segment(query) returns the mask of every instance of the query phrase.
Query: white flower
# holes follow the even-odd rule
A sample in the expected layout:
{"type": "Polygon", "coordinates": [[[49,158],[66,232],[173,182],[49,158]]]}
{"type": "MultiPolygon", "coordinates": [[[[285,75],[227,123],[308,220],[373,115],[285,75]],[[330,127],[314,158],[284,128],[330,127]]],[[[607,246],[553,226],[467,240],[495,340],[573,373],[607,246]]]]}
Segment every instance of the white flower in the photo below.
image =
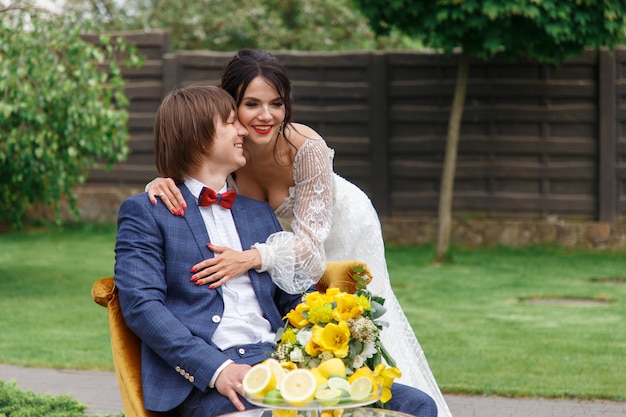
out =
{"type": "Polygon", "coordinates": [[[365,359],[365,358],[360,355],[356,355],[352,363],[352,367],[355,369],[358,369],[362,367],[364,363],[365,359]]]}
{"type": "Polygon", "coordinates": [[[304,356],[301,348],[297,347],[295,347],[290,353],[290,360],[295,363],[302,362],[304,361],[304,356]]]}
{"type": "Polygon", "coordinates": [[[306,345],[310,340],[312,336],[312,329],[310,328],[304,328],[306,329],[302,329],[297,333],[296,338],[298,345],[302,346],[306,346],[306,345]]]}
{"type": "Polygon", "coordinates": [[[375,354],[376,354],[378,350],[377,350],[375,342],[368,342],[363,345],[363,351],[359,354],[362,356],[366,358],[370,358],[375,354]]]}
{"type": "Polygon", "coordinates": [[[368,342],[363,344],[363,349],[359,354],[355,356],[353,363],[353,369],[357,369],[363,366],[366,360],[378,352],[377,351],[376,346],[374,342],[368,342]]]}

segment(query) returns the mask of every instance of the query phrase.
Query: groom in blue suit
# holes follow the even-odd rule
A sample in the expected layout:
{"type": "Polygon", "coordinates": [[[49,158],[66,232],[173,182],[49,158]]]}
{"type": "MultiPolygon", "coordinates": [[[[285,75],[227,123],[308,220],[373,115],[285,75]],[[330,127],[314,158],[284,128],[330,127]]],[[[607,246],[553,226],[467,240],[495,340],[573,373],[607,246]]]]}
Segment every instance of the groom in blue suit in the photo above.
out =
{"type": "Polygon", "coordinates": [[[155,157],[160,175],[175,179],[188,206],[184,217],[171,215],[163,204],[152,205],[144,193],[127,199],[120,207],[116,245],[115,279],[122,312],[129,327],[142,340],[141,361],[142,385],[145,409],[164,412],[172,411],[181,416],[210,417],[251,407],[242,397],[242,380],[250,365],[263,361],[274,349],[273,341],[276,331],[283,326],[282,317],[301,301],[301,294],[291,295],[280,290],[266,273],[258,273],[253,270],[214,289],[194,284],[189,267],[214,256],[207,246],[209,242],[241,250],[266,240],[269,235],[282,229],[268,204],[226,192],[226,177],[245,163],[242,144],[247,131],[237,120],[235,103],[228,93],[216,87],[197,87],[177,89],[166,97],[158,110],[155,126],[155,157]]]}

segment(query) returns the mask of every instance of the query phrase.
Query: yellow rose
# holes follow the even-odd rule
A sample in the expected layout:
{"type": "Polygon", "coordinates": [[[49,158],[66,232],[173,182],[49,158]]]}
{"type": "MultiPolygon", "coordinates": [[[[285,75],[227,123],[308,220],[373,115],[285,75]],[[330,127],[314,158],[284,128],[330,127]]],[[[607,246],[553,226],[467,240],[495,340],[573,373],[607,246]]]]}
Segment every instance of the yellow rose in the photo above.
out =
{"type": "Polygon", "coordinates": [[[316,307],[323,306],[326,302],[326,296],[317,292],[311,292],[306,295],[305,299],[305,303],[309,308],[312,307],[316,307]]]}

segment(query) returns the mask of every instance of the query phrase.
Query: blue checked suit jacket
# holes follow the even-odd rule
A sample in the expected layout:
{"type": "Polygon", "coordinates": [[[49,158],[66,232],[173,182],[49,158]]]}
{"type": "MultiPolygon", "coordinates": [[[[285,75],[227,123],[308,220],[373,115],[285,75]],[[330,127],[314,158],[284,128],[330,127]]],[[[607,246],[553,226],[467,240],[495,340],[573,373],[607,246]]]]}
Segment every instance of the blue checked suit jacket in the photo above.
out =
{"type": "MultiPolygon", "coordinates": [[[[224,310],[221,287],[211,291],[204,285],[199,287],[190,281],[190,268],[195,264],[214,255],[206,246],[210,239],[197,204],[187,187],[181,184],[180,188],[188,206],[184,217],[172,215],[161,202],[154,207],[145,192],[125,200],[119,209],[116,246],[115,283],[118,290],[121,309],[127,325],[142,341],[141,361],[142,383],[145,408],[156,411],[168,411],[178,406],[189,394],[194,386],[203,391],[207,389],[210,380],[217,368],[228,358],[238,362],[245,362],[216,348],[210,341],[224,310]]],[[[259,242],[264,242],[269,235],[281,229],[270,205],[238,195],[231,210],[244,250],[259,242]]],[[[268,273],[258,273],[253,270],[249,272],[253,287],[265,315],[275,331],[283,325],[282,317],[301,301],[301,296],[286,294],[275,285],[268,273]]]]}

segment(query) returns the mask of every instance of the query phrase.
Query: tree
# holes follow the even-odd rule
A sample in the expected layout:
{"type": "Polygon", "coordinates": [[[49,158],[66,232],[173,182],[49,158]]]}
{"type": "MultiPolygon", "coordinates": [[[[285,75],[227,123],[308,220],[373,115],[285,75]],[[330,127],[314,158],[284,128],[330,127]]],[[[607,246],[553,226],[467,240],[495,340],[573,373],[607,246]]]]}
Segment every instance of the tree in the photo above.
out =
{"type": "Polygon", "coordinates": [[[393,33],[388,37],[377,39],[364,17],[351,5],[350,0],[240,0],[236,1],[218,0],[131,0],[123,2],[108,0],[66,0],[65,9],[76,11],[92,19],[98,30],[164,29],[170,31],[172,51],[205,49],[217,51],[232,51],[244,48],[258,48],[272,50],[333,50],[376,49],[382,47],[405,48],[410,45],[409,41],[393,33]]]}
{"type": "Polygon", "coordinates": [[[448,253],[450,240],[453,187],[457,150],[468,76],[470,57],[489,59],[497,54],[510,58],[536,59],[542,62],[560,65],[568,58],[579,56],[586,47],[613,47],[626,39],[626,2],[622,0],[440,0],[434,1],[412,0],[354,0],[377,34],[385,34],[394,29],[406,35],[418,38],[424,45],[450,54],[457,50],[461,50],[458,68],[457,82],[449,120],[439,202],[439,226],[436,261],[442,262],[448,253]]]}
{"type": "Polygon", "coordinates": [[[124,108],[128,105],[117,57],[124,52],[130,61],[138,62],[135,55],[122,43],[103,37],[101,46],[85,43],[80,37],[90,29],[71,15],[57,16],[23,5],[12,5],[5,7],[0,3],[0,97],[0,222],[19,227],[24,213],[28,206],[38,203],[54,207],[60,221],[60,203],[66,196],[74,214],[78,215],[73,188],[86,180],[90,168],[102,165],[107,168],[126,157],[128,150],[127,112],[124,108]]]}

